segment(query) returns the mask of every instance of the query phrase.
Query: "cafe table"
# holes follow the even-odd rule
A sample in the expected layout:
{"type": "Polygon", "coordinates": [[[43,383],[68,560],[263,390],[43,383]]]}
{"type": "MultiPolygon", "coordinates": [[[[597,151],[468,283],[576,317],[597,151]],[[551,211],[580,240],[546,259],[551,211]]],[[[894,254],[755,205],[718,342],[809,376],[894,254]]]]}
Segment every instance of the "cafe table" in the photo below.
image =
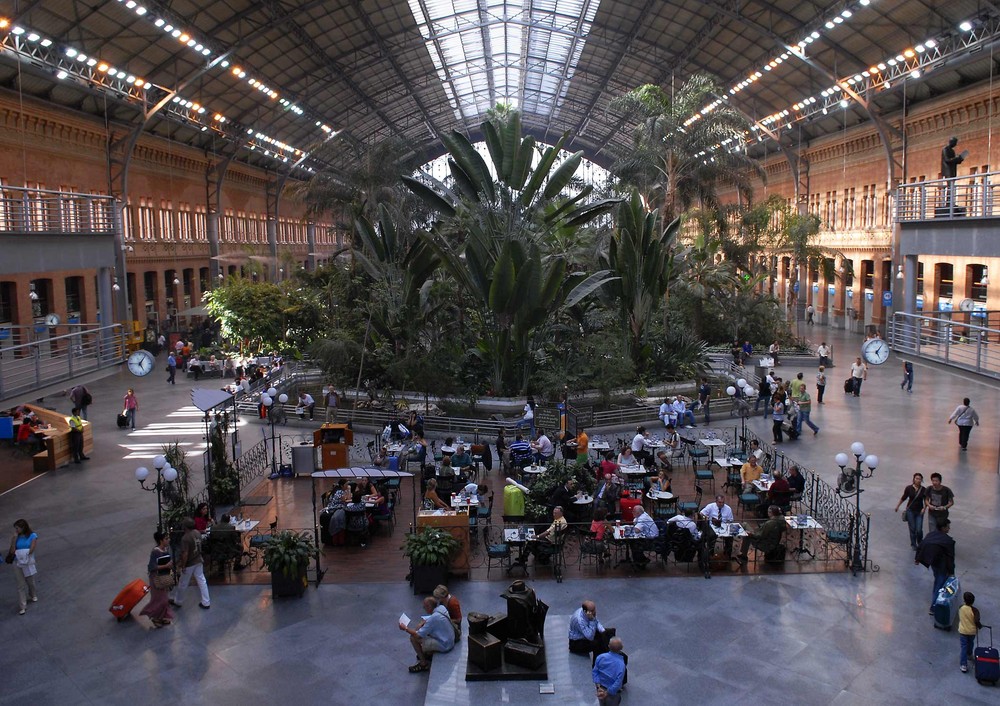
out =
{"type": "Polygon", "coordinates": [[[768,492],[774,481],[770,479],[766,479],[762,477],[761,479],[757,479],[752,482],[757,491],[762,494],[768,492]]]}
{"type": "Polygon", "coordinates": [[[534,528],[521,526],[514,528],[505,528],[503,531],[504,542],[519,549],[518,556],[512,565],[521,567],[527,576],[527,543],[536,541],[536,536],[534,528]]]}
{"type": "Polygon", "coordinates": [[[626,562],[630,563],[634,568],[641,566],[640,562],[635,561],[632,548],[636,543],[640,543],[645,539],[632,524],[616,524],[610,528],[611,544],[614,549],[616,555],[615,568],[626,562]]]}
{"type": "Polygon", "coordinates": [[[709,464],[715,463],[714,454],[715,447],[723,447],[727,444],[724,440],[716,438],[699,438],[698,443],[708,448],[710,452],[710,457],[709,464]]]}
{"type": "Polygon", "coordinates": [[[806,531],[810,531],[823,530],[823,525],[810,515],[786,515],[785,520],[787,525],[790,529],[799,531],[799,546],[792,551],[797,554],[800,559],[803,554],[808,554],[811,558],[815,558],[814,554],[809,548],[805,546],[805,535],[806,531]]]}
{"type": "Polygon", "coordinates": [[[595,454],[599,459],[603,452],[610,450],[611,447],[609,442],[600,440],[598,441],[591,441],[589,444],[589,451],[595,454]]]}
{"type": "Polygon", "coordinates": [[[478,507],[480,503],[477,496],[466,496],[464,499],[457,494],[451,496],[451,506],[456,509],[478,507]]]}

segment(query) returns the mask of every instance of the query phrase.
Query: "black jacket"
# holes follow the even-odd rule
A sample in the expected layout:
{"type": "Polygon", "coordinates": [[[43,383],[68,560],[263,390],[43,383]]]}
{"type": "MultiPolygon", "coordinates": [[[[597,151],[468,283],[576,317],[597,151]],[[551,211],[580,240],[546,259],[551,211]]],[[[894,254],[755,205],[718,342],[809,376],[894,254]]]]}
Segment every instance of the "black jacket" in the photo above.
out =
{"type": "Polygon", "coordinates": [[[926,535],[917,550],[915,559],[918,563],[931,568],[937,573],[954,574],[955,570],[955,540],[946,533],[936,530],[926,535]]]}

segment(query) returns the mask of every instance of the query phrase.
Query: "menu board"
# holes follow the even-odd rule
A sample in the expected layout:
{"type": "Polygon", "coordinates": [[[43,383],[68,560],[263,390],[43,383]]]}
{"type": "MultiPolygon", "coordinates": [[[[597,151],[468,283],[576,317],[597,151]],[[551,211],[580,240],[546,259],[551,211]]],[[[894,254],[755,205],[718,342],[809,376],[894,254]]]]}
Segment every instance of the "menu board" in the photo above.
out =
{"type": "Polygon", "coordinates": [[[547,434],[549,434],[560,429],[561,412],[556,406],[548,407],[537,405],[534,411],[534,422],[536,429],[540,427],[544,428],[547,434]]]}

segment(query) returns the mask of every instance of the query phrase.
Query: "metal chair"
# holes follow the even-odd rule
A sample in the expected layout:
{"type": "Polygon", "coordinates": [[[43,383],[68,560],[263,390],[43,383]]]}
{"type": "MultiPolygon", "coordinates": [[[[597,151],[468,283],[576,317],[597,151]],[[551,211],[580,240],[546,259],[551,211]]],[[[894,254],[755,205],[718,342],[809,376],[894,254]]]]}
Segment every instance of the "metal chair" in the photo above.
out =
{"type": "Polygon", "coordinates": [[[701,484],[708,483],[714,493],[715,483],[714,474],[711,469],[706,467],[707,468],[701,469],[695,468],[694,473],[696,483],[701,484]]]}
{"type": "Polygon", "coordinates": [[[588,557],[588,564],[594,565],[600,570],[607,564],[608,548],[606,542],[597,542],[595,538],[595,533],[589,532],[587,538],[581,541],[578,562],[578,568],[583,566],[584,561],[584,557],[588,557]]]}
{"type": "Polygon", "coordinates": [[[563,574],[564,562],[564,551],[566,539],[568,533],[568,528],[554,533],[553,534],[550,542],[537,542],[535,547],[536,555],[536,560],[535,565],[537,570],[539,565],[538,558],[548,558],[548,564],[542,563],[542,566],[546,565],[551,566],[554,577],[555,576],[557,583],[561,583],[563,574]]]}
{"type": "Polygon", "coordinates": [[[701,508],[703,493],[703,488],[699,485],[695,485],[695,501],[680,501],[677,505],[679,512],[683,512],[689,509],[693,510],[697,513],[701,508]]]}
{"type": "Polygon", "coordinates": [[[681,437],[682,441],[685,445],[687,449],[687,455],[691,460],[692,466],[697,473],[698,461],[704,461],[710,457],[710,451],[706,448],[699,448],[696,441],[692,439],[681,437]]]}
{"type": "Polygon", "coordinates": [[[747,511],[753,512],[760,503],[760,498],[758,494],[752,492],[750,493],[741,493],[738,497],[738,507],[742,506],[742,516],[745,517],[747,511]]]}
{"type": "Polygon", "coordinates": [[[512,566],[512,555],[511,546],[503,541],[502,528],[496,528],[496,531],[492,527],[484,532],[486,539],[487,561],[487,580],[491,569],[495,562],[502,568],[506,567],[506,571],[509,576],[512,566]]]}
{"type": "Polygon", "coordinates": [[[393,533],[395,522],[395,505],[396,503],[395,494],[387,496],[386,503],[377,512],[373,513],[373,519],[380,523],[385,522],[389,530],[389,535],[393,533]]]}

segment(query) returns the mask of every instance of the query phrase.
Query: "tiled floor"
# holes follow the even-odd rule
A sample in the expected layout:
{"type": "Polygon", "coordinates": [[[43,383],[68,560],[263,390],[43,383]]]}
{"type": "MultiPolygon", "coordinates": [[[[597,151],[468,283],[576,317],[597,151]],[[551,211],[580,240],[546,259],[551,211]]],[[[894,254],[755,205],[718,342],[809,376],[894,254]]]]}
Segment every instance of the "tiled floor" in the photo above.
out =
{"type": "MultiPolygon", "coordinates": [[[[899,361],[872,370],[860,400],[838,394],[836,382],[860,341],[819,327],[815,331],[833,342],[839,366],[833,370],[828,403],[812,412],[821,434],[786,445],[788,453],[814,467],[829,481],[837,476],[833,456],[858,438],[881,458],[876,477],[864,485],[863,507],[872,513],[872,555],[882,570],[854,578],[849,574],[730,576],[575,578],[562,583],[532,578],[539,596],[552,606],[552,615],[568,615],[584,598],[596,599],[602,621],[619,629],[631,658],[627,704],[677,703],[902,704],[945,699],[951,703],[994,703],[996,694],[957,669],[958,636],[933,630],[926,614],[932,580],[928,571],[913,564],[904,526],[892,510],[912,470],[941,471],[958,498],[952,514],[962,588],[976,592],[985,623],[994,623],[1000,612],[996,534],[1000,523],[997,460],[1000,401],[996,388],[944,370],[918,364],[913,395],[899,391],[899,361]],[[983,418],[966,453],[958,453],[955,427],[944,424],[950,411],[967,394],[983,418]]],[[[196,457],[201,433],[185,381],[167,389],[159,373],[140,381],[125,373],[94,385],[95,454],[86,466],[60,469],[0,497],[0,513],[7,523],[24,516],[38,529],[39,601],[18,617],[13,577],[0,579],[0,639],[12,647],[0,653],[0,673],[5,677],[0,704],[262,703],[423,704],[429,677],[404,672],[414,655],[394,623],[401,610],[414,615],[420,605],[400,576],[379,584],[327,581],[300,600],[272,602],[268,586],[214,586],[211,611],[199,611],[190,598],[171,627],[152,631],[144,618],[117,624],[106,609],[123,584],[143,575],[155,518],[155,498],[139,489],[132,473],[170,439],[179,438],[196,457]],[[115,429],[114,418],[127,385],[136,387],[140,402],[139,431],[132,435],[115,429]]],[[[454,587],[466,610],[501,611],[504,580],[458,582],[454,587]]],[[[551,704],[554,699],[513,688],[470,693],[469,700],[551,704]]],[[[587,704],[591,687],[576,672],[557,685],[556,700],[587,704]]],[[[330,570],[346,572],[356,561],[346,553],[330,570]]],[[[750,420],[757,434],[767,434],[765,421],[750,420]]],[[[245,445],[261,431],[245,426],[245,445]]]]}

